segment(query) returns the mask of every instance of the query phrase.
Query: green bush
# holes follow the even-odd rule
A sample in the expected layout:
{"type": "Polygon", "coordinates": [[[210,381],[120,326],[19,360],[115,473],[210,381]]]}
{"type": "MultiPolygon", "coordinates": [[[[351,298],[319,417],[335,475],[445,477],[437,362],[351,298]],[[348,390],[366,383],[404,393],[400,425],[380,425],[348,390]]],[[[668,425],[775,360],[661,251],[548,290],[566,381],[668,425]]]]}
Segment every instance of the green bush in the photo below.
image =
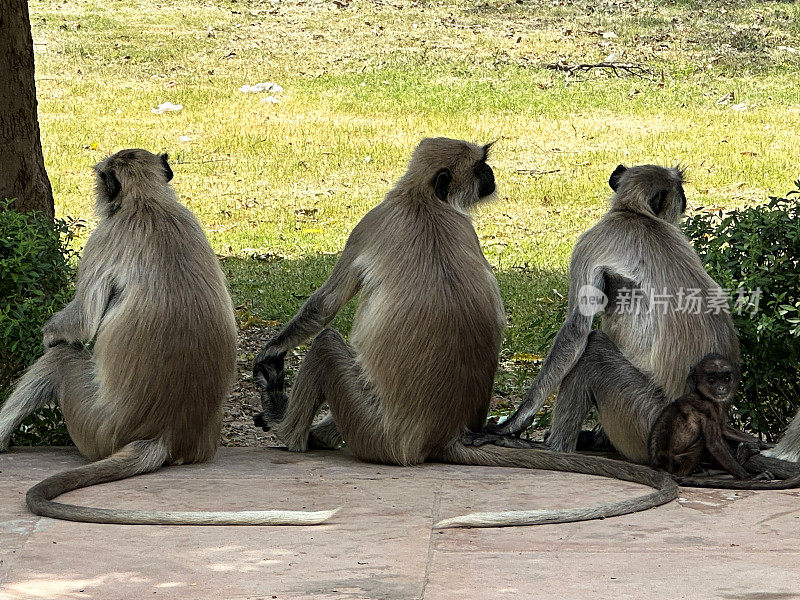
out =
{"type": "MultiPolygon", "coordinates": [[[[74,255],[68,246],[75,230],[83,225],[79,222],[60,220],[53,221],[41,215],[25,215],[7,208],[9,203],[5,202],[0,208],[0,290],[0,401],[8,396],[14,380],[42,354],[41,328],[49,316],[60,309],[71,299],[74,255]]],[[[58,408],[54,406],[48,406],[25,420],[11,440],[15,445],[63,445],[69,443],[69,438],[58,408]]]]}
{"type": "Polygon", "coordinates": [[[765,204],[732,211],[701,211],[686,220],[684,228],[699,254],[709,274],[725,289],[732,291],[732,315],[740,340],[743,378],[739,395],[734,404],[739,425],[773,439],[779,436],[800,403],[800,281],[800,180],[794,183],[797,188],[784,198],[773,197],[765,204]],[[750,303],[738,301],[749,297],[750,303]],[[745,290],[740,296],[736,290],[745,290]]]}

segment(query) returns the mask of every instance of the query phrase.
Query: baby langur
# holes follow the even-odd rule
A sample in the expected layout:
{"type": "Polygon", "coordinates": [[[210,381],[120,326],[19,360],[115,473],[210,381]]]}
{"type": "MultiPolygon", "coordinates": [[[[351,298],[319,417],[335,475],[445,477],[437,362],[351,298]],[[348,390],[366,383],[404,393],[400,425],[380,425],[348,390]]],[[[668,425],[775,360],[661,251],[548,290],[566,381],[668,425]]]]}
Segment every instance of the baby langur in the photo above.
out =
{"type": "MultiPolygon", "coordinates": [[[[750,443],[751,437],[728,426],[726,420],[727,404],[737,389],[740,377],[738,370],[729,360],[719,354],[710,354],[700,361],[691,371],[688,380],[690,392],[666,406],[656,421],[649,436],[649,462],[654,467],[663,469],[675,475],[679,483],[688,485],[699,484],[703,487],[733,487],[737,489],[781,489],[796,486],[800,481],[798,475],[783,481],[740,481],[721,479],[685,478],[698,468],[702,459],[706,453],[737,480],[753,479],[746,469],[734,458],[726,441],[750,443]]],[[[767,472],[754,477],[771,477],[767,472]]]]}
{"type": "Polygon", "coordinates": [[[311,296],[297,314],[260,352],[254,364],[254,377],[261,383],[263,411],[256,424],[273,428],[292,451],[305,451],[310,444],[333,446],[343,439],[351,453],[362,460],[406,466],[432,460],[469,465],[509,466],[569,471],[615,477],[656,487],[657,491],[636,498],[579,509],[484,513],[443,521],[439,526],[495,526],[561,522],[606,517],[649,508],[673,499],[678,491],[670,477],[646,467],[601,458],[531,449],[521,440],[512,441],[517,447],[467,447],[460,436],[481,429],[488,413],[505,318],[497,282],[482,252],[468,210],[495,193],[494,173],[486,161],[489,148],[450,138],[424,139],[414,153],[406,172],[384,199],[357,224],[327,282],[311,296]],[[316,336],[297,374],[291,397],[284,396],[282,380],[285,352],[316,336]],[[327,325],[357,292],[361,296],[351,332],[352,347],[327,325]],[[333,416],[312,428],[313,419],[326,402],[333,416]]]}
{"type": "Polygon", "coordinates": [[[6,450],[12,432],[26,416],[49,401],[58,400],[70,435],[81,454],[95,462],[49,477],[27,491],[27,504],[36,515],[87,522],[135,524],[313,524],[326,520],[333,512],[257,511],[235,512],[179,512],[100,509],[52,502],[55,497],[72,490],[152,471],[165,465],[209,461],[215,454],[221,429],[222,405],[236,374],[236,326],[231,299],[218,261],[194,215],[179,202],[169,182],[173,174],[165,154],[158,156],[137,148],[118,152],[96,165],[96,210],[101,220],[85,246],[78,273],[74,299],[43,326],[44,354],[22,377],[0,411],[0,450],[6,450]]]}
{"type": "Polygon", "coordinates": [[[704,358],[690,373],[688,383],[691,391],[667,406],[656,421],[649,436],[649,461],[652,466],[661,468],[677,476],[689,475],[697,469],[706,450],[723,469],[738,479],[748,478],[748,472],[736,461],[724,440],[740,441],[738,437],[725,434],[730,430],[726,422],[726,404],[738,387],[739,373],[728,360],[720,355],[712,354],[704,358]]]}

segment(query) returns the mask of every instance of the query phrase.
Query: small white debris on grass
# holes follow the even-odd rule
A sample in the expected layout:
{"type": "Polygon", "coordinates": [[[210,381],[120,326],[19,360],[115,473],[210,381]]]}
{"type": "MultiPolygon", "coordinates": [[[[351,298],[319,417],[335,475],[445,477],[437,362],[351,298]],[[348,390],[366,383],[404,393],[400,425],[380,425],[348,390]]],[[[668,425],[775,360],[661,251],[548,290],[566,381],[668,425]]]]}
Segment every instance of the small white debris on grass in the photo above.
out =
{"type": "Polygon", "coordinates": [[[150,111],[155,114],[162,114],[168,112],[177,112],[182,110],[183,106],[179,104],[173,104],[170,102],[165,102],[154,108],[150,111]]]}
{"type": "Polygon", "coordinates": [[[262,99],[262,102],[271,103],[275,104],[280,103],[280,99],[270,95],[262,99]]]}
{"type": "Polygon", "coordinates": [[[800,52],[800,50],[797,49],[789,46],[778,46],[777,49],[780,50],[788,52],[792,54],[796,54],[796,53],[800,52]]]}
{"type": "Polygon", "coordinates": [[[606,32],[602,32],[602,37],[608,39],[613,39],[618,38],[618,35],[613,32],[610,31],[606,32]]]}
{"type": "Polygon", "coordinates": [[[283,91],[283,87],[276,83],[272,82],[264,82],[253,85],[246,84],[239,88],[239,91],[245,93],[257,93],[266,92],[279,93],[283,91]]]}
{"type": "Polygon", "coordinates": [[[735,98],[734,92],[729,92],[719,98],[716,102],[716,104],[720,105],[725,104],[729,102],[734,102],[735,98]]]}
{"type": "Polygon", "coordinates": [[[192,138],[188,136],[182,135],[178,137],[181,142],[187,142],[192,141],[192,138]]]}
{"type": "Polygon", "coordinates": [[[738,111],[744,111],[748,109],[749,108],[747,104],[745,103],[742,103],[738,104],[732,105],[729,107],[733,110],[738,111]]]}

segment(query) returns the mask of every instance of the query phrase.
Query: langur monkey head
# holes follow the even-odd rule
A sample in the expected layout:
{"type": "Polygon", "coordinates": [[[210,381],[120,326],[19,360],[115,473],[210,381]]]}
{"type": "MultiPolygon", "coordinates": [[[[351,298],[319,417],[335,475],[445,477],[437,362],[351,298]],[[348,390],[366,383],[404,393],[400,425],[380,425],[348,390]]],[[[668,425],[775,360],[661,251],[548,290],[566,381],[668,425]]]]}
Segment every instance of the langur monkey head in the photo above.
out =
{"type": "Polygon", "coordinates": [[[692,370],[689,376],[689,382],[690,388],[710,400],[721,403],[728,402],[737,389],[740,377],[738,369],[726,358],[717,354],[711,354],[702,359],[692,370]]]}
{"type": "Polygon", "coordinates": [[[683,188],[683,170],[679,168],[667,168],[655,165],[645,165],[628,168],[620,164],[610,176],[609,185],[616,192],[612,200],[612,210],[625,210],[656,217],[672,224],[677,225],[686,209],[686,198],[683,188]]]}
{"type": "Polygon", "coordinates": [[[96,196],[96,211],[100,217],[111,217],[127,202],[143,202],[163,199],[165,186],[174,177],[166,153],[157,155],[142,149],[126,149],[104,159],[93,168],[97,176],[95,188],[96,196]]]}
{"type": "Polygon", "coordinates": [[[445,138],[427,138],[422,140],[412,155],[407,171],[395,189],[404,190],[412,196],[424,200],[433,195],[439,201],[449,204],[461,212],[467,212],[480,201],[487,200],[496,192],[496,186],[493,170],[487,163],[488,156],[492,143],[481,146],[460,140],[445,138]]]}

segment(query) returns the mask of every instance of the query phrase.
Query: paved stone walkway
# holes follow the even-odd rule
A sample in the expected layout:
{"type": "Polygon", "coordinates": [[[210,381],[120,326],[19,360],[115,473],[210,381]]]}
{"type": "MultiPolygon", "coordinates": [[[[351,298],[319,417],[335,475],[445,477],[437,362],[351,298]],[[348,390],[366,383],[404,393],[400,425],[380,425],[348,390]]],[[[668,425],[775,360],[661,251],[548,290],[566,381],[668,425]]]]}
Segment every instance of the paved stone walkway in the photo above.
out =
{"type": "Polygon", "coordinates": [[[782,600],[800,597],[800,491],[740,492],[683,489],[681,500],[651,511],[602,521],[501,529],[432,530],[434,521],[466,511],[575,506],[642,493],[646,488],[596,477],[515,469],[426,465],[407,469],[359,463],[343,452],[317,452],[299,455],[272,448],[222,448],[213,464],[179,467],[71,493],[62,499],[88,505],[136,508],[189,509],[343,508],[328,524],[311,527],[189,527],[100,525],[65,522],[32,516],[24,506],[24,491],[42,477],[82,462],[73,449],[14,449],[0,458],[0,600],[57,599],[342,599],[595,599],[782,600]]]}

